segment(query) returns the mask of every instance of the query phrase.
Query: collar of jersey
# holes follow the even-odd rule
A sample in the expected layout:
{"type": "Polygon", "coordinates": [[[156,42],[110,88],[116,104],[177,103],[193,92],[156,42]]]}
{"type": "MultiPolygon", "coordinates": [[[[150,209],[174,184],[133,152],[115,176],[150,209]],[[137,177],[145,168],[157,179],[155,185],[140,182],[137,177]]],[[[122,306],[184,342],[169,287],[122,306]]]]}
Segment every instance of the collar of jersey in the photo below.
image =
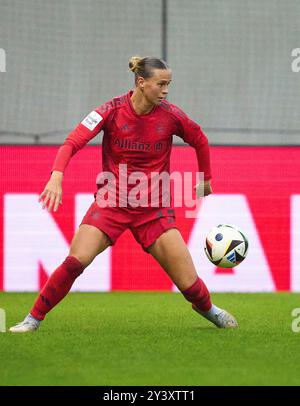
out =
{"type": "Polygon", "coordinates": [[[154,106],[152,110],[149,112],[145,114],[137,114],[137,112],[135,111],[131,101],[131,97],[133,93],[133,90],[130,90],[127,95],[128,104],[131,111],[135,116],[140,118],[147,117],[154,113],[156,110],[158,106],[154,106]]]}

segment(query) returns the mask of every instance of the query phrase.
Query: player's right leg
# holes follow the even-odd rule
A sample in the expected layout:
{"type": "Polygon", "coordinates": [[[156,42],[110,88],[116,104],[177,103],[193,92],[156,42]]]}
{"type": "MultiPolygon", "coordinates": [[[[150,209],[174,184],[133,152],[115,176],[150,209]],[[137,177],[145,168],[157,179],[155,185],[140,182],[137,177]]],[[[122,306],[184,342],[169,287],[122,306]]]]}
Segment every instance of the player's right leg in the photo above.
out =
{"type": "Polygon", "coordinates": [[[24,321],[10,328],[9,332],[18,333],[28,332],[36,330],[49,311],[65,297],[70,290],[75,280],[94,259],[99,254],[105,250],[111,243],[109,237],[102,231],[94,226],[85,224],[81,224],[72,241],[69,253],[65,260],[50,276],[35,302],[29,314],[24,321]]]}
{"type": "Polygon", "coordinates": [[[238,323],[232,315],[225,310],[218,307],[211,303],[210,294],[203,280],[198,277],[191,255],[179,231],[175,228],[171,228],[161,234],[153,244],[148,248],[148,252],[155,258],[172,280],[177,287],[188,301],[192,303],[192,308],[204,317],[213,323],[218,327],[223,328],[234,328],[238,327],[238,323]]]}

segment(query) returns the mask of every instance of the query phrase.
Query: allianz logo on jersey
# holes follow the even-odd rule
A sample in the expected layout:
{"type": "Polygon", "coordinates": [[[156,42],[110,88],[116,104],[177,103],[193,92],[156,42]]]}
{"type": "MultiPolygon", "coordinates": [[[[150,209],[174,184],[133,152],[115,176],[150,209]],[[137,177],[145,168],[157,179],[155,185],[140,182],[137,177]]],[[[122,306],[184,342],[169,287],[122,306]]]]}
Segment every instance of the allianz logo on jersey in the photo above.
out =
{"type": "Polygon", "coordinates": [[[142,151],[153,151],[158,152],[163,150],[166,143],[165,141],[158,141],[154,143],[141,142],[137,142],[124,138],[126,139],[121,139],[117,137],[115,137],[113,141],[113,145],[117,146],[120,148],[129,150],[142,151]]]}

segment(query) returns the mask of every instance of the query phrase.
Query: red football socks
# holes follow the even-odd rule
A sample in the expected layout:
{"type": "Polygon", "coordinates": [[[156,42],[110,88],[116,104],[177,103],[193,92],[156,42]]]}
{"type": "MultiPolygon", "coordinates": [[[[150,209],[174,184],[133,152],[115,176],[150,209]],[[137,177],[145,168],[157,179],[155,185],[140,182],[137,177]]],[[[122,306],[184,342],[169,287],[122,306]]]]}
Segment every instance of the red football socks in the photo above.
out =
{"type": "Polygon", "coordinates": [[[186,299],[194,305],[201,311],[206,312],[204,311],[208,311],[211,309],[212,305],[210,298],[210,294],[204,282],[198,277],[197,279],[192,286],[182,292],[182,293],[186,299]]]}
{"type": "Polygon", "coordinates": [[[30,314],[35,318],[39,320],[43,320],[48,312],[65,297],[70,290],[75,280],[83,271],[84,267],[78,259],[72,256],[67,256],[65,260],[51,275],[42,289],[38,297],[35,302],[33,307],[30,311],[30,314]]]}
{"type": "MultiPolygon", "coordinates": [[[[72,256],[68,256],[62,264],[52,273],[35,302],[33,307],[30,311],[30,314],[35,318],[39,320],[43,320],[48,312],[65,297],[70,290],[75,280],[83,272],[84,267],[78,259],[72,256]]],[[[211,309],[212,305],[209,292],[204,282],[198,277],[192,286],[182,292],[185,298],[194,305],[201,311],[205,312],[211,309]]]]}

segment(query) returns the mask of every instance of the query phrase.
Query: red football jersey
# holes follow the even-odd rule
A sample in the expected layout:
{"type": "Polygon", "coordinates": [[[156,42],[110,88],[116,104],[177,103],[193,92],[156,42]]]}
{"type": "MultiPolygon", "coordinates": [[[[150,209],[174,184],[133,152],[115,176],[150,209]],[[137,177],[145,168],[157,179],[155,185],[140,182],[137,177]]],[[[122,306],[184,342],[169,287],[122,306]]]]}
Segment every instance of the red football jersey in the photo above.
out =
{"type": "MultiPolygon", "coordinates": [[[[72,131],[58,151],[52,170],[64,171],[71,157],[102,130],[104,133],[102,145],[102,153],[103,171],[113,174],[118,188],[120,183],[120,164],[128,177],[133,174],[132,182],[136,173],[143,173],[150,182],[146,188],[149,194],[151,189],[150,184],[151,173],[170,172],[170,158],[172,142],[172,136],[176,134],[189,144],[195,148],[198,160],[199,172],[204,172],[204,180],[211,179],[210,162],[208,140],[198,124],[191,120],[181,109],[165,100],[161,104],[156,106],[147,114],[139,115],[135,112],[130,98],[133,92],[131,91],[126,94],[115,98],[95,109],[72,131]]],[[[98,177],[97,181],[98,187],[103,181],[98,177]]],[[[126,187],[128,191],[134,187],[133,184],[126,187]]],[[[117,203],[120,195],[117,191],[117,203]]]]}

